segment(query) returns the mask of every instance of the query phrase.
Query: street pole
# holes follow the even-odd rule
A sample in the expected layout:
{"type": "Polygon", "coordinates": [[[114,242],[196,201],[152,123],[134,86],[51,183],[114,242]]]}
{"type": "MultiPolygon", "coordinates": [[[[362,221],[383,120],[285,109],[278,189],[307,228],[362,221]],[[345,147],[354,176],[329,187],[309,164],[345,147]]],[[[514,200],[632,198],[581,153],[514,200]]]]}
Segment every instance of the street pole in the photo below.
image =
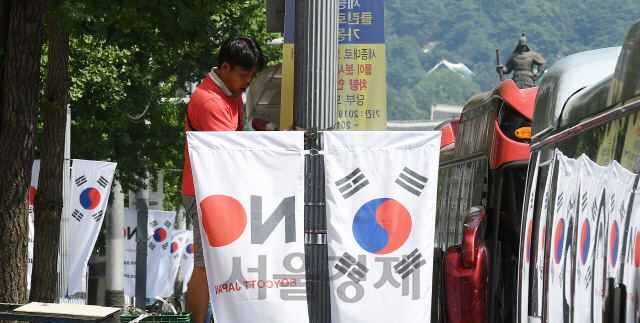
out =
{"type": "Polygon", "coordinates": [[[305,148],[311,152],[305,156],[305,198],[304,202],[305,258],[307,299],[310,323],[323,323],[330,322],[330,294],[328,260],[328,251],[326,243],[326,213],[324,183],[324,163],[323,156],[317,152],[322,149],[318,130],[332,130],[337,122],[338,30],[338,1],[314,0],[296,0],[295,5],[294,66],[294,106],[293,119],[296,126],[307,129],[307,140],[305,148]]]}
{"type": "Polygon", "coordinates": [[[140,309],[145,310],[146,308],[146,284],[147,262],[148,217],[149,203],[149,182],[148,177],[144,179],[139,177],[139,185],[137,195],[137,216],[136,261],[136,276],[135,291],[136,299],[135,306],[140,309]]]}
{"type": "Polygon", "coordinates": [[[67,298],[68,288],[68,248],[69,222],[69,210],[68,205],[70,201],[70,136],[71,114],[71,110],[69,105],[67,105],[67,116],[65,136],[64,158],[63,167],[63,204],[61,216],[58,255],[57,299],[59,303],[62,298],[67,298]]]}
{"type": "Polygon", "coordinates": [[[122,233],[124,226],[124,195],[119,181],[114,180],[112,185],[113,199],[106,213],[106,233],[107,237],[106,242],[106,277],[105,296],[106,306],[115,307],[124,307],[124,238],[122,233]]]}

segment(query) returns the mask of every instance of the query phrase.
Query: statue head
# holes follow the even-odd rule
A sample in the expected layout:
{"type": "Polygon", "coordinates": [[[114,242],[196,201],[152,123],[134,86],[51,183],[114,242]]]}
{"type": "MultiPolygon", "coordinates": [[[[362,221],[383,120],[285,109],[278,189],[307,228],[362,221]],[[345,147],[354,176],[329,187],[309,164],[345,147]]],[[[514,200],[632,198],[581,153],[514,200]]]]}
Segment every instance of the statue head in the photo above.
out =
{"type": "Polygon", "coordinates": [[[522,35],[519,39],[518,45],[514,51],[514,53],[520,52],[525,53],[523,52],[531,51],[527,43],[527,39],[526,39],[524,31],[523,30],[522,35]]]}

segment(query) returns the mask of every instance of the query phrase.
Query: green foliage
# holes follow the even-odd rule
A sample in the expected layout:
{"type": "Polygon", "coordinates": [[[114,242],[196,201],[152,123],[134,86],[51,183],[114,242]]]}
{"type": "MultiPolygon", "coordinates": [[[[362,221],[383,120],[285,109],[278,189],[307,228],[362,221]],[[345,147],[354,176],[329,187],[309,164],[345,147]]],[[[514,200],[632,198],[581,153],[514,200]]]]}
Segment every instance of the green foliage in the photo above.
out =
{"type": "Polygon", "coordinates": [[[473,95],[480,92],[480,87],[472,80],[461,76],[455,72],[447,69],[443,69],[429,73],[424,76],[419,83],[416,84],[411,91],[412,95],[415,100],[418,107],[430,107],[433,101],[439,103],[443,103],[462,106],[473,95]]]}
{"type": "MultiPolygon", "coordinates": [[[[389,119],[404,114],[396,112],[402,105],[406,111],[416,110],[419,115],[421,110],[415,108],[414,101],[420,106],[417,91],[413,91],[422,76],[443,59],[456,63],[463,63],[474,72],[473,80],[482,91],[490,91],[500,80],[495,70],[496,62],[495,49],[500,48],[503,64],[516,46],[518,39],[524,29],[531,48],[543,55],[548,62],[548,68],[564,56],[587,50],[621,45],[630,26],[636,21],[640,6],[637,1],[627,0],[600,1],[596,0],[573,1],[529,0],[482,1],[462,0],[441,1],[433,0],[390,0],[385,2],[388,109],[389,119]],[[430,43],[436,45],[426,53],[421,50],[430,43]],[[407,87],[413,95],[398,96],[394,93],[406,93],[407,87]]],[[[417,115],[410,115],[402,118],[415,119],[417,115]]],[[[436,101],[448,105],[454,102],[436,101]]]]}

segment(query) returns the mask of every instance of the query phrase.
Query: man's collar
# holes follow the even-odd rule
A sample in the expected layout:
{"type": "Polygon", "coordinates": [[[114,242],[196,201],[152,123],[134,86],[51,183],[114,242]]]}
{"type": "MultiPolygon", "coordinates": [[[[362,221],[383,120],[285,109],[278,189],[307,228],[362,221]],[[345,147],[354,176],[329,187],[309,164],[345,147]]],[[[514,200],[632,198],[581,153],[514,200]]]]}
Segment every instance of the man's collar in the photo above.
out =
{"type": "Polygon", "coordinates": [[[235,95],[228,88],[226,85],[216,73],[215,74],[216,67],[214,67],[208,75],[212,80],[217,85],[221,88],[226,96],[230,96],[235,95]]]}

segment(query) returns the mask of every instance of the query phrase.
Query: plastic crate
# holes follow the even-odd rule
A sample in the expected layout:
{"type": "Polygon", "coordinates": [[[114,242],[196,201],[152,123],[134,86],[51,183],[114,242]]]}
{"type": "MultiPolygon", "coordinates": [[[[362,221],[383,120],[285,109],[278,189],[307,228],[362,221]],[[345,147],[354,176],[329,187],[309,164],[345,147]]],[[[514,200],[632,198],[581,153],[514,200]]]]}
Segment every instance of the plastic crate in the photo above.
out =
{"type": "MultiPolygon", "coordinates": [[[[153,315],[144,318],[138,322],[151,323],[192,323],[192,312],[187,312],[189,313],[177,314],[153,315]]],[[[137,315],[121,315],[121,323],[127,323],[137,318],[137,315]]]]}

